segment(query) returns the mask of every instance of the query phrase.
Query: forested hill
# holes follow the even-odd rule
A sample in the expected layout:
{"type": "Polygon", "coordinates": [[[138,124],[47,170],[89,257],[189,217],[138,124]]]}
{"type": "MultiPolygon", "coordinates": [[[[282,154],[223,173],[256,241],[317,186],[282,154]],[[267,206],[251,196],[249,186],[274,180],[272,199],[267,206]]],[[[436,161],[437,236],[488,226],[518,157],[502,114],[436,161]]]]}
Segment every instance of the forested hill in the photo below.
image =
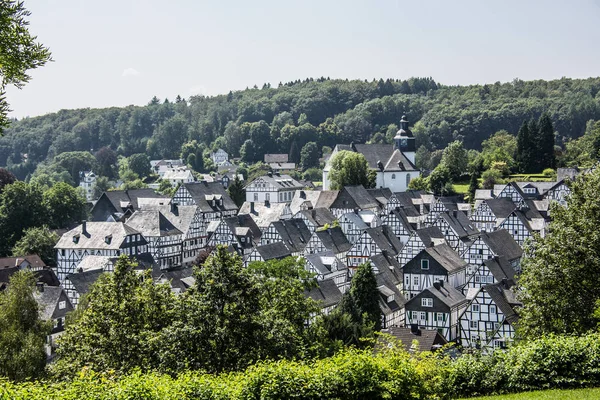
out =
{"type": "Polygon", "coordinates": [[[15,121],[0,139],[0,166],[7,166],[21,179],[34,172],[37,165],[63,152],[96,150],[108,146],[125,156],[145,152],[152,158],[179,158],[185,143],[206,155],[210,148],[222,147],[235,157],[243,153],[245,161],[259,161],[265,153],[298,153],[306,142],[316,142],[319,147],[352,142],[390,142],[402,113],[406,113],[417,139],[417,146],[425,145],[429,150],[444,148],[453,139],[462,139],[467,148],[479,148],[482,141],[498,130],[504,129],[515,135],[522,121],[549,111],[558,132],[559,145],[566,138],[582,136],[588,119],[600,120],[600,78],[526,81],[516,80],[510,83],[466,86],[444,86],[429,78],[414,78],[404,81],[393,80],[353,81],[321,78],[280,84],[277,88],[268,85],[212,97],[194,96],[186,101],[178,96],[170,101],[154,98],[145,106],[130,106],[122,108],[65,110],[52,114],[15,121]]]}

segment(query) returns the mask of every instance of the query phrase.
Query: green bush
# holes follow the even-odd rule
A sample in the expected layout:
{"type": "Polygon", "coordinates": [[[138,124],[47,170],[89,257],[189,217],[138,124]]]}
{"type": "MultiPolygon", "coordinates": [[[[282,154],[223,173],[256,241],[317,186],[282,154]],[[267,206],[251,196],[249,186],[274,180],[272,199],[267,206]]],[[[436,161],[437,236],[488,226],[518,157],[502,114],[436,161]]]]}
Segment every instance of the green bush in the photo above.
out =
{"type": "Polygon", "coordinates": [[[600,333],[582,337],[562,336],[549,336],[516,345],[507,351],[484,355],[477,353],[463,355],[453,360],[438,353],[434,355],[426,353],[415,357],[395,348],[383,350],[375,354],[370,350],[345,350],[332,357],[308,362],[288,361],[266,362],[254,365],[244,372],[213,375],[196,372],[187,372],[175,377],[163,374],[135,372],[126,376],[118,377],[109,373],[100,374],[85,369],[70,382],[31,382],[15,384],[0,379],[0,398],[19,399],[154,399],[316,399],[328,398],[347,399],[441,399],[544,389],[582,388],[600,385],[600,333]]]}

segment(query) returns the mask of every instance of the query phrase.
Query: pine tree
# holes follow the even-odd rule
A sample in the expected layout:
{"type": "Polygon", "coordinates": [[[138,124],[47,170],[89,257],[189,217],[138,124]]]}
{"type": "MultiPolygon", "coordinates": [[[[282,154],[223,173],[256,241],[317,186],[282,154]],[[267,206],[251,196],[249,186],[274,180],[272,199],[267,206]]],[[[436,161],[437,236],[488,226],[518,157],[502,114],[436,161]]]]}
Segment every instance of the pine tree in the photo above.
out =
{"type": "Polygon", "coordinates": [[[377,283],[376,278],[370,263],[364,263],[359,266],[352,280],[350,291],[358,313],[362,318],[365,324],[372,324],[375,331],[381,330],[381,320],[382,314],[379,302],[379,292],[377,288],[377,283]]]}
{"type": "Polygon", "coordinates": [[[289,161],[297,164],[300,162],[300,150],[296,141],[294,140],[291,145],[289,155],[289,161]]]}
{"type": "Polygon", "coordinates": [[[538,142],[539,134],[539,129],[537,121],[532,117],[528,123],[529,143],[529,156],[530,154],[528,169],[524,172],[541,172],[540,165],[540,157],[539,140],[538,142]]]}
{"type": "Polygon", "coordinates": [[[554,130],[552,121],[548,113],[543,113],[538,122],[538,130],[537,145],[539,153],[539,171],[542,171],[547,168],[556,169],[556,160],[554,152],[554,143],[555,145],[554,130]]]}
{"type": "Polygon", "coordinates": [[[529,124],[525,120],[518,131],[517,140],[517,153],[516,160],[518,169],[520,173],[532,172],[530,170],[532,154],[531,153],[532,144],[531,137],[529,129],[529,124]]]}
{"type": "Polygon", "coordinates": [[[244,203],[245,199],[245,191],[243,183],[236,175],[233,181],[230,185],[228,189],[228,193],[231,198],[235,204],[239,207],[244,203]]]}

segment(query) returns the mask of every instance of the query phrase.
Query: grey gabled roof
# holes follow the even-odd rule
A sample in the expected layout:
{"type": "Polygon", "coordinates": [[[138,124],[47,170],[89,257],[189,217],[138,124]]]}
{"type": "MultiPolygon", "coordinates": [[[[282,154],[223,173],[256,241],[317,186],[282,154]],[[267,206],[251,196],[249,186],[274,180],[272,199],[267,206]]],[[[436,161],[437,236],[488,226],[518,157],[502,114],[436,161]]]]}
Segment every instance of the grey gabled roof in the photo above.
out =
{"type": "Polygon", "coordinates": [[[303,251],[311,237],[310,231],[303,220],[298,218],[291,218],[293,219],[275,221],[271,224],[280,235],[284,243],[292,253],[303,251]]]}
{"type": "Polygon", "coordinates": [[[232,201],[223,185],[217,182],[196,182],[194,183],[187,183],[183,184],[193,199],[196,205],[204,212],[213,212],[238,210],[238,208],[233,201],[232,201]],[[214,207],[210,199],[216,197],[222,199],[222,205],[219,205],[217,201],[214,207]]]}
{"type": "Polygon", "coordinates": [[[434,286],[431,286],[423,291],[427,291],[451,308],[461,304],[467,301],[466,297],[458,290],[446,282],[444,282],[442,287],[441,285],[439,289],[434,286]]]}
{"type": "Polygon", "coordinates": [[[379,208],[378,202],[376,200],[361,184],[357,186],[345,186],[339,193],[336,199],[330,207],[332,208],[345,209],[357,209],[362,210],[366,209],[379,208]]]}
{"type": "Polygon", "coordinates": [[[347,268],[339,259],[335,257],[334,253],[330,251],[325,251],[325,252],[313,254],[307,254],[303,257],[321,274],[326,275],[336,271],[332,269],[333,264],[337,263],[337,271],[347,270],[347,268]]]}
{"type": "Polygon", "coordinates": [[[400,160],[405,168],[401,170],[417,170],[413,163],[408,160],[402,152],[396,150],[394,144],[355,144],[347,145],[339,144],[336,146],[338,151],[345,150],[360,153],[365,156],[370,169],[380,169],[377,163],[381,162],[385,166],[389,163],[391,168],[394,164],[398,169],[398,163],[400,160]]]}
{"type": "Polygon", "coordinates": [[[516,205],[508,198],[496,198],[492,199],[484,200],[494,215],[498,218],[506,218],[516,209],[516,205]]]}
{"type": "Polygon", "coordinates": [[[396,149],[387,161],[382,160],[382,164],[384,165],[383,171],[388,172],[416,171],[418,170],[414,163],[413,163],[398,149],[396,149]]]}
{"type": "Polygon", "coordinates": [[[504,229],[500,229],[492,232],[482,232],[481,235],[482,240],[487,244],[494,254],[506,257],[507,260],[511,261],[519,258],[523,255],[523,250],[510,234],[509,232],[504,229]]]}
{"type": "MultiPolygon", "coordinates": [[[[262,234],[260,229],[249,215],[245,214],[238,214],[237,216],[227,217],[222,219],[221,222],[226,224],[230,230],[233,235],[237,237],[237,233],[241,230],[237,228],[248,228],[254,242],[258,242],[262,234]]],[[[244,247],[252,247],[252,243],[245,242],[244,247]]],[[[215,222],[220,223],[217,221],[210,221],[215,222]]]]}
{"type": "Polygon", "coordinates": [[[438,227],[433,226],[431,227],[427,227],[416,230],[415,232],[425,246],[425,247],[429,247],[434,245],[437,243],[445,242],[445,238],[444,235],[438,227]]]}
{"type": "Polygon", "coordinates": [[[342,294],[338,287],[333,279],[327,279],[318,282],[318,286],[310,290],[305,292],[305,296],[309,297],[316,301],[320,301],[323,308],[328,307],[334,306],[338,304],[342,298],[342,294]]]}
{"type": "Polygon", "coordinates": [[[276,242],[268,244],[259,246],[258,245],[255,249],[261,256],[265,261],[276,259],[281,259],[286,257],[291,256],[291,252],[284,243],[280,242],[276,242]]]}
{"type": "Polygon", "coordinates": [[[103,270],[99,269],[95,269],[93,270],[86,271],[79,273],[70,274],[66,277],[73,285],[77,293],[82,296],[88,293],[91,287],[104,272],[103,270]]]}
{"type": "Polygon", "coordinates": [[[393,216],[395,216],[400,222],[404,227],[406,229],[410,232],[414,231],[413,227],[410,223],[408,219],[408,216],[405,209],[403,208],[399,208],[391,211],[388,215],[389,219],[393,216]]]}
{"type": "Polygon", "coordinates": [[[158,210],[138,210],[127,220],[127,224],[147,237],[163,237],[177,235],[181,235],[183,232],[176,227],[158,210]]]}
{"type": "Polygon", "coordinates": [[[16,257],[4,257],[0,258],[0,269],[5,268],[18,266],[23,265],[31,266],[33,268],[42,268],[46,266],[46,265],[37,254],[33,254],[31,255],[22,256],[16,257]]]}
{"type": "Polygon", "coordinates": [[[322,227],[326,224],[332,224],[336,218],[328,209],[324,208],[314,208],[312,209],[299,211],[299,213],[303,215],[306,219],[312,223],[317,227],[322,227]]]}
{"type": "Polygon", "coordinates": [[[399,239],[397,238],[389,225],[383,225],[373,228],[369,228],[365,230],[365,234],[369,235],[373,240],[378,247],[383,251],[388,253],[388,255],[396,255],[399,253],[403,246],[399,239]]]}
{"type": "Polygon", "coordinates": [[[126,224],[121,222],[86,222],[85,233],[83,231],[83,224],[69,231],[62,235],[55,247],[58,249],[110,249],[115,250],[119,249],[124,240],[127,235],[138,234],[139,232],[126,224]],[[79,237],[76,244],[73,239],[74,236],[79,237]],[[108,244],[104,238],[112,237],[108,244]]]}
{"type": "MultiPolygon", "coordinates": [[[[50,286],[59,286],[60,282],[58,278],[52,269],[48,267],[44,267],[44,268],[32,271],[35,277],[36,282],[40,282],[50,286]]],[[[8,284],[11,276],[21,270],[21,268],[17,266],[11,267],[0,267],[0,288],[4,284],[8,284]]]]}
{"type": "Polygon", "coordinates": [[[262,202],[254,202],[254,206],[251,202],[244,202],[239,210],[239,214],[246,214],[251,216],[252,218],[260,228],[265,228],[269,226],[271,222],[279,220],[283,213],[287,204],[285,203],[272,203],[270,202],[266,204],[262,202]]]}
{"type": "Polygon", "coordinates": [[[381,253],[370,257],[371,264],[378,270],[380,274],[387,276],[394,276],[389,280],[396,284],[403,282],[402,277],[402,270],[400,265],[396,258],[385,253],[381,253]]]}
{"type": "Polygon", "coordinates": [[[474,227],[472,223],[464,213],[460,211],[456,210],[451,212],[444,212],[440,213],[439,218],[443,219],[454,231],[461,239],[477,234],[479,231],[474,227]]]}
{"type": "Polygon", "coordinates": [[[320,231],[316,231],[314,234],[319,238],[325,248],[332,251],[336,254],[349,251],[352,246],[352,243],[350,243],[340,227],[334,227],[324,230],[320,231]]]}
{"type": "Polygon", "coordinates": [[[144,188],[140,189],[122,190],[117,190],[104,192],[103,196],[107,198],[114,208],[114,212],[121,212],[126,204],[135,210],[139,209],[138,199],[143,198],[163,198],[168,202],[169,197],[158,193],[152,189],[148,188],[144,188]]]}
{"type": "Polygon", "coordinates": [[[508,279],[514,282],[515,276],[515,270],[510,264],[505,257],[501,256],[494,256],[494,257],[483,262],[485,266],[489,269],[492,274],[497,281],[502,281],[502,279],[508,279]]]}
{"type": "Polygon", "coordinates": [[[516,310],[518,307],[523,305],[516,298],[515,294],[510,288],[514,285],[509,282],[501,282],[485,286],[481,289],[486,291],[490,296],[499,309],[500,309],[505,316],[506,320],[511,324],[518,320],[518,314],[516,310]]]}
{"type": "MultiPolygon", "coordinates": [[[[277,190],[294,190],[303,189],[303,185],[289,175],[282,174],[280,175],[271,175],[273,176],[264,175],[259,178],[273,186],[277,190]]],[[[253,182],[249,182],[248,186],[253,182]]]]}
{"type": "Polygon", "coordinates": [[[423,250],[428,254],[435,260],[445,269],[450,273],[452,273],[460,270],[466,268],[467,264],[448,244],[442,244],[431,247],[429,247],[423,250]]]}
{"type": "Polygon", "coordinates": [[[61,286],[47,286],[43,285],[43,290],[37,289],[33,292],[33,296],[38,305],[39,315],[40,319],[47,321],[59,318],[63,318],[66,314],[74,309],[66,294],[61,286]],[[59,308],[59,301],[65,301],[66,306],[62,309],[59,308]]]}

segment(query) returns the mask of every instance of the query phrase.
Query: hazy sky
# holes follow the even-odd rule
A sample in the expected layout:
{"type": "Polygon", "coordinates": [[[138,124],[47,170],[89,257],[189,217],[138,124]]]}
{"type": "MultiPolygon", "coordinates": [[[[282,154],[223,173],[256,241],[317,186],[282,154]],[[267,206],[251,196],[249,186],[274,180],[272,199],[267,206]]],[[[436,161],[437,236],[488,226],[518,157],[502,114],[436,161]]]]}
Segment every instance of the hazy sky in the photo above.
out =
{"type": "Polygon", "coordinates": [[[146,104],[153,96],[173,98],[178,94],[186,98],[193,94],[212,95],[270,82],[274,85],[299,78],[327,76],[334,78],[408,78],[412,76],[430,76],[443,84],[463,84],[508,81],[518,77],[524,80],[600,76],[600,0],[542,1],[463,1],[459,0],[427,1],[346,0],[342,1],[240,0],[234,1],[166,0],[25,0],[25,6],[32,12],[30,29],[53,53],[54,62],[32,73],[33,79],[23,90],[8,89],[8,100],[16,117],[39,115],[65,108],[102,107],[146,104]]]}

